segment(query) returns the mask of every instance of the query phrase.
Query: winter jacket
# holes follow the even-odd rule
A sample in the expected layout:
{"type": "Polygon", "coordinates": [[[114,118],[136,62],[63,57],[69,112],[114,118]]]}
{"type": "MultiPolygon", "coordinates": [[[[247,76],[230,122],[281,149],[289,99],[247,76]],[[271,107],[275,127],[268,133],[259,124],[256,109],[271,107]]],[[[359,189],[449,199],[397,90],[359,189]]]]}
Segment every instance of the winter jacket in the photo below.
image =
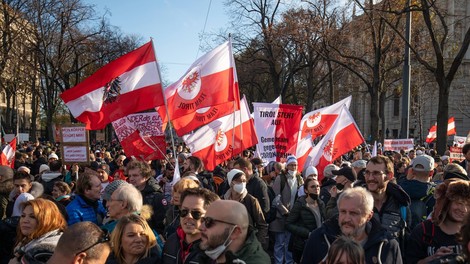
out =
{"type": "Polygon", "coordinates": [[[102,223],[102,221],[106,215],[106,211],[103,206],[101,200],[97,201],[97,207],[95,208],[85,202],[81,195],[76,195],[74,199],[67,205],[66,209],[69,217],[68,222],[69,226],[79,222],[89,221],[94,223],[100,226],[102,223]]]}
{"type": "Polygon", "coordinates": [[[267,189],[266,183],[261,179],[257,173],[254,173],[251,177],[247,182],[246,188],[249,194],[255,197],[258,201],[265,216],[269,212],[270,208],[270,202],[268,194],[267,189]]]}
{"type": "MultiPolygon", "coordinates": [[[[268,236],[268,225],[265,220],[264,216],[259,203],[256,198],[249,194],[245,190],[242,194],[239,201],[245,206],[248,212],[249,218],[249,224],[257,230],[257,234],[256,234],[258,241],[263,245],[263,249],[267,250],[269,241],[268,236]]],[[[230,200],[231,190],[230,188],[226,193],[223,198],[226,200],[230,200]]]]}
{"type": "Polygon", "coordinates": [[[22,259],[27,261],[19,262],[17,263],[32,263],[32,261],[36,259],[36,257],[41,255],[40,259],[44,260],[44,255],[52,256],[52,255],[63,232],[59,230],[54,230],[49,232],[48,232],[24,245],[20,245],[19,247],[15,248],[15,255],[18,261],[22,260],[22,259]]]}
{"type": "MultiPolygon", "coordinates": [[[[364,246],[365,257],[366,263],[400,264],[402,263],[402,259],[398,242],[385,230],[375,218],[372,218],[366,225],[367,240],[364,246]],[[376,261],[380,259],[380,263],[376,261]]],[[[329,248],[336,238],[341,235],[341,232],[337,217],[334,217],[327,220],[322,226],[311,233],[307,242],[302,258],[301,264],[319,263],[326,258],[329,248]]]]}
{"type": "MultiPolygon", "coordinates": [[[[155,247],[150,248],[149,256],[144,258],[139,259],[135,264],[150,264],[161,263],[161,259],[159,250],[157,246],[153,246],[155,247]]],[[[113,252],[112,251],[105,263],[106,264],[122,264],[116,258],[113,252]]]]}
{"type": "MultiPolygon", "coordinates": [[[[285,223],[288,215],[294,204],[293,202],[291,205],[291,189],[288,183],[287,178],[283,188],[282,189],[281,177],[286,177],[282,175],[283,171],[275,180],[273,184],[273,189],[276,196],[280,195],[280,202],[276,204],[277,210],[276,219],[270,223],[269,230],[273,232],[285,232],[285,223]]],[[[296,176],[297,183],[294,189],[297,194],[298,187],[302,184],[298,182],[301,176],[296,176]]],[[[274,204],[276,201],[276,197],[273,202],[274,204]]]]}
{"type": "Polygon", "coordinates": [[[54,172],[50,171],[42,174],[39,181],[44,187],[44,193],[50,195],[52,195],[52,190],[55,183],[55,182],[60,181],[62,181],[63,177],[61,172],[54,172]]]}
{"type": "Polygon", "coordinates": [[[153,210],[153,214],[149,222],[150,227],[155,230],[160,234],[163,234],[164,230],[164,224],[163,224],[165,217],[166,212],[168,205],[168,203],[164,197],[161,187],[153,177],[150,177],[147,181],[145,187],[141,192],[143,199],[143,203],[151,206],[153,210]]]}
{"type": "MultiPolygon", "coordinates": [[[[271,260],[268,254],[263,250],[261,245],[257,239],[254,231],[249,229],[246,240],[241,249],[236,252],[227,251],[225,252],[226,264],[270,264],[271,260]]],[[[211,264],[215,262],[206,255],[202,254],[199,260],[199,264],[211,264]]]]}
{"type": "MultiPolygon", "coordinates": [[[[423,182],[416,180],[406,180],[406,179],[398,183],[403,189],[410,197],[412,203],[418,201],[422,199],[426,202],[425,207],[426,205],[426,217],[431,213],[433,209],[435,204],[434,191],[436,184],[429,182],[423,182]]],[[[410,232],[418,224],[418,220],[414,219],[411,227],[410,225],[410,232]]]]}
{"type": "Polygon", "coordinates": [[[183,256],[182,248],[183,246],[185,234],[181,227],[178,227],[177,231],[168,237],[168,239],[165,244],[163,250],[162,264],[194,264],[198,263],[198,259],[202,252],[199,247],[200,239],[197,240],[188,245],[185,256],[183,256]]]}
{"type": "Polygon", "coordinates": [[[33,163],[31,167],[31,175],[35,175],[39,174],[39,170],[41,165],[46,164],[48,164],[48,162],[45,157],[42,156],[33,162],[33,163]]]}
{"type": "Polygon", "coordinates": [[[292,251],[303,252],[305,242],[308,238],[310,233],[319,227],[320,227],[325,218],[325,206],[323,202],[319,199],[317,200],[320,213],[320,223],[317,223],[314,215],[311,209],[307,208],[306,196],[302,196],[297,199],[286,221],[286,229],[292,234],[290,239],[293,239],[293,246],[292,251]]]}
{"type": "MultiPolygon", "coordinates": [[[[16,190],[12,190],[9,196],[9,199],[6,211],[7,217],[11,217],[13,212],[14,206],[16,199],[20,194],[17,193],[16,190]]],[[[29,192],[34,198],[37,198],[43,195],[44,189],[43,185],[38,182],[32,182],[32,186],[29,192]]]]}
{"type": "Polygon", "coordinates": [[[322,181],[320,190],[320,194],[319,198],[326,204],[327,204],[331,197],[330,193],[329,192],[332,187],[336,185],[336,181],[334,179],[325,177],[322,181]]]}
{"type": "Polygon", "coordinates": [[[387,185],[386,193],[387,197],[379,212],[374,206],[374,218],[376,218],[386,230],[396,238],[398,238],[401,245],[403,245],[404,233],[402,233],[406,230],[406,226],[410,226],[412,217],[410,212],[409,207],[411,200],[407,193],[398,185],[394,183],[390,182],[387,185]],[[406,211],[406,224],[403,218],[404,216],[401,210],[402,206],[406,211]]]}
{"type": "Polygon", "coordinates": [[[2,234],[0,237],[0,264],[7,264],[13,256],[13,249],[15,244],[16,236],[16,232],[20,217],[16,216],[14,217],[10,217],[0,221],[0,234],[2,234]]]}

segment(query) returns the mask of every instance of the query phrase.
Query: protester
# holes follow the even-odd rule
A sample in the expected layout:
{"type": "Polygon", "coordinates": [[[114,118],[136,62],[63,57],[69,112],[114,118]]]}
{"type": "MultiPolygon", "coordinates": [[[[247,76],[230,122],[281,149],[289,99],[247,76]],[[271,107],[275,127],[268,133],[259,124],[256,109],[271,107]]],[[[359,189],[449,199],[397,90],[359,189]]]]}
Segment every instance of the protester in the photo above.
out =
{"type": "Polygon", "coordinates": [[[99,179],[100,179],[102,187],[102,190],[104,190],[108,184],[110,184],[114,180],[112,176],[110,176],[110,170],[109,165],[105,163],[100,163],[97,170],[99,179]]]}
{"type": "Polygon", "coordinates": [[[228,173],[227,177],[227,181],[230,187],[228,191],[224,195],[223,199],[228,200],[232,200],[240,202],[245,205],[247,209],[250,221],[250,225],[257,229],[257,236],[258,240],[266,251],[268,247],[268,226],[266,222],[261,208],[257,199],[249,194],[246,189],[246,176],[242,171],[237,169],[233,169],[228,173]]]}
{"type": "Polygon", "coordinates": [[[289,243],[289,249],[292,253],[293,259],[296,263],[299,263],[305,246],[305,242],[308,238],[311,232],[321,226],[325,218],[325,204],[319,199],[320,185],[316,179],[307,176],[303,185],[307,195],[299,197],[295,203],[286,221],[286,229],[292,234],[289,243]]]}
{"type": "Polygon", "coordinates": [[[462,247],[458,242],[457,237],[470,209],[470,182],[458,179],[453,179],[445,181],[437,187],[435,192],[436,202],[432,215],[432,219],[424,221],[414,229],[410,237],[406,252],[406,259],[408,263],[428,263],[451,254],[458,254],[462,253],[462,247]]]}
{"type": "Polygon", "coordinates": [[[67,205],[66,209],[69,217],[68,222],[69,226],[74,224],[78,222],[90,221],[98,225],[102,225],[102,221],[106,215],[106,211],[102,204],[101,199],[101,191],[102,187],[101,182],[97,176],[93,174],[87,173],[83,173],[79,178],[77,184],[77,188],[75,198],[67,205]]]}
{"type": "Polygon", "coordinates": [[[292,252],[288,250],[288,246],[291,234],[285,227],[287,217],[292,209],[299,187],[304,184],[301,174],[297,172],[298,163],[296,158],[292,156],[287,157],[286,165],[287,171],[283,171],[274,181],[273,188],[276,197],[273,202],[277,209],[276,219],[270,223],[269,230],[273,232],[275,237],[274,252],[274,260],[275,264],[282,264],[284,261],[288,264],[293,263],[292,252]]]}
{"type": "Polygon", "coordinates": [[[233,264],[237,263],[254,264],[270,264],[270,259],[267,253],[263,250],[261,245],[257,239],[254,231],[249,228],[249,217],[245,206],[238,202],[229,200],[216,200],[208,208],[205,215],[202,219],[201,232],[201,240],[200,247],[204,252],[200,259],[199,263],[204,264],[222,263],[233,264]]]}
{"type": "Polygon", "coordinates": [[[361,244],[345,236],[339,236],[333,243],[330,248],[328,252],[325,264],[366,264],[365,260],[364,251],[361,244]]]}
{"type": "Polygon", "coordinates": [[[385,263],[389,264],[398,263],[402,263],[402,259],[398,242],[387,231],[373,215],[374,199],[370,192],[363,188],[359,187],[346,190],[338,197],[338,205],[339,215],[325,221],[321,227],[312,232],[304,249],[301,264],[317,263],[326,259],[326,255],[332,243],[341,235],[347,236],[364,246],[366,263],[385,263]]]}
{"type": "Polygon", "coordinates": [[[12,169],[8,166],[2,165],[0,167],[0,220],[4,220],[7,216],[7,208],[9,200],[9,196],[11,192],[12,192],[14,188],[13,179],[14,173],[12,169]]]}
{"type": "Polygon", "coordinates": [[[443,180],[451,179],[454,178],[466,180],[470,180],[467,173],[463,167],[458,164],[453,163],[449,163],[444,169],[443,176],[443,180]]]}
{"type": "Polygon", "coordinates": [[[199,187],[199,183],[193,179],[187,178],[181,178],[173,187],[171,204],[167,210],[164,222],[165,226],[164,237],[167,238],[172,234],[176,232],[177,229],[180,225],[180,219],[179,215],[181,203],[181,195],[186,189],[199,187]]]}
{"type": "Polygon", "coordinates": [[[52,255],[60,237],[67,226],[66,222],[56,205],[52,202],[41,198],[39,198],[22,203],[23,211],[20,218],[18,231],[16,239],[16,244],[14,250],[14,257],[10,262],[10,264],[17,263],[28,263],[38,258],[43,261],[46,261],[52,255]]]}
{"type": "Polygon", "coordinates": [[[44,187],[44,193],[50,195],[52,195],[52,190],[55,182],[64,180],[63,179],[62,168],[62,162],[54,159],[49,162],[49,166],[50,170],[45,172],[40,176],[39,181],[44,187]]]}
{"type": "Polygon", "coordinates": [[[331,197],[330,193],[330,189],[334,186],[336,186],[336,181],[334,180],[335,174],[334,176],[332,172],[333,170],[337,170],[341,169],[337,166],[333,164],[328,164],[330,165],[325,166],[323,173],[323,179],[321,180],[320,199],[326,204],[327,204],[331,197]]]}
{"type": "Polygon", "coordinates": [[[157,243],[155,235],[145,219],[135,214],[130,214],[120,218],[120,219],[111,235],[112,252],[108,258],[105,264],[129,264],[156,263],[160,263],[161,259],[160,253],[161,251],[157,243]]]}
{"type": "Polygon", "coordinates": [[[162,234],[164,230],[164,225],[163,223],[165,216],[168,204],[162,193],[161,188],[153,176],[152,168],[145,162],[135,160],[128,163],[127,166],[127,174],[129,178],[129,182],[137,188],[141,192],[143,199],[143,203],[151,206],[154,213],[149,223],[150,227],[158,232],[156,233],[162,234]]]}
{"type": "Polygon", "coordinates": [[[233,169],[238,169],[244,172],[247,178],[247,183],[246,187],[249,194],[255,197],[258,201],[265,216],[269,212],[270,208],[270,202],[266,184],[253,170],[253,166],[250,161],[242,158],[240,158],[235,161],[233,169]]]}
{"type": "Polygon", "coordinates": [[[326,219],[330,218],[338,214],[337,203],[337,196],[343,191],[353,187],[354,184],[357,179],[357,177],[355,173],[351,167],[345,166],[338,170],[333,170],[331,171],[333,175],[336,175],[335,179],[336,185],[331,187],[330,192],[330,199],[326,205],[325,213],[326,219]]]}
{"type": "Polygon", "coordinates": [[[16,200],[20,194],[25,193],[29,193],[35,198],[40,197],[43,193],[44,189],[42,185],[37,182],[33,182],[31,175],[24,172],[16,172],[13,177],[14,188],[9,196],[9,202],[7,206],[7,217],[12,216],[13,208],[16,200]]]}
{"type": "Polygon", "coordinates": [[[70,197],[71,190],[68,184],[62,181],[57,181],[56,183],[55,181],[52,191],[52,196],[56,201],[60,203],[64,206],[66,207],[71,201],[71,195],[70,197]]]}
{"type": "Polygon", "coordinates": [[[466,143],[462,148],[462,153],[464,156],[464,160],[463,160],[458,164],[461,166],[466,170],[468,176],[469,174],[470,176],[470,143],[466,143]]]}
{"type": "Polygon", "coordinates": [[[174,264],[193,263],[197,263],[201,253],[199,246],[201,239],[201,233],[200,228],[202,221],[202,217],[205,215],[207,207],[213,202],[220,198],[214,193],[204,188],[188,188],[181,195],[181,208],[179,217],[181,224],[177,229],[176,232],[169,236],[164,246],[162,263],[174,264]]]}

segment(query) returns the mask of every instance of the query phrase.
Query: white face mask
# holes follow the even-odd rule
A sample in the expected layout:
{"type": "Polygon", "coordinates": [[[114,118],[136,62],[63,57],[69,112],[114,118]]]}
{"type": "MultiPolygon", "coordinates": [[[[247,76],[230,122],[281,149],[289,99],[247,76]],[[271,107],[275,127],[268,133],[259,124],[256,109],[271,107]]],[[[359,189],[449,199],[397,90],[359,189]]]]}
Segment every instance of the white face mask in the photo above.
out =
{"type": "Polygon", "coordinates": [[[288,170],[288,174],[292,176],[293,176],[298,172],[295,170],[288,170]]]}
{"type": "Polygon", "coordinates": [[[232,240],[229,240],[230,237],[236,227],[235,225],[230,232],[224,243],[211,250],[205,250],[205,254],[213,260],[217,260],[218,257],[226,251],[227,247],[231,244],[232,240]]]}
{"type": "Polygon", "coordinates": [[[233,189],[236,193],[241,194],[246,188],[246,182],[242,182],[244,183],[235,184],[233,185],[233,189]]]}

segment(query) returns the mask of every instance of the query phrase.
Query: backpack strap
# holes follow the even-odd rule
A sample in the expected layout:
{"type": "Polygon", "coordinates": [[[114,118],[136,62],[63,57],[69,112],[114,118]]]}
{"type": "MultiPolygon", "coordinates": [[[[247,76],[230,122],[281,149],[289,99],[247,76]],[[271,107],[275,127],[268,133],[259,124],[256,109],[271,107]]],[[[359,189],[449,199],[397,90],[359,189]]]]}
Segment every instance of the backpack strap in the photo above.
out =
{"type": "Polygon", "coordinates": [[[405,206],[401,206],[400,209],[400,213],[401,217],[405,223],[406,225],[407,219],[407,207],[405,206]]]}
{"type": "Polygon", "coordinates": [[[287,180],[287,178],[284,173],[281,173],[280,176],[281,177],[280,180],[281,181],[280,184],[280,192],[281,194],[286,184],[287,180]]]}
{"type": "Polygon", "coordinates": [[[433,238],[435,234],[435,226],[433,222],[429,220],[421,222],[421,224],[423,229],[423,233],[422,240],[426,245],[431,245],[433,241],[433,238]],[[426,223],[430,223],[431,225],[429,228],[430,233],[427,233],[426,228],[426,223]]]}

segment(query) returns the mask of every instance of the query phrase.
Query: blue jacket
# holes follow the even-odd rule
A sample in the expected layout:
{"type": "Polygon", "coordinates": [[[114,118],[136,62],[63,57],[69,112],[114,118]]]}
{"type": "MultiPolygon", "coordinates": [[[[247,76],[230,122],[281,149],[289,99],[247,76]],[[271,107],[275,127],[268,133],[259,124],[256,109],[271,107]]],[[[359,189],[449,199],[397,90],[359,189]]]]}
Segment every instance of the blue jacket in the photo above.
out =
{"type": "Polygon", "coordinates": [[[69,226],[79,222],[88,221],[92,222],[100,226],[102,223],[102,221],[106,215],[106,211],[103,206],[101,201],[98,201],[98,206],[99,207],[95,208],[87,204],[80,195],[76,195],[74,200],[69,203],[66,208],[68,215],[68,224],[69,226]]]}

